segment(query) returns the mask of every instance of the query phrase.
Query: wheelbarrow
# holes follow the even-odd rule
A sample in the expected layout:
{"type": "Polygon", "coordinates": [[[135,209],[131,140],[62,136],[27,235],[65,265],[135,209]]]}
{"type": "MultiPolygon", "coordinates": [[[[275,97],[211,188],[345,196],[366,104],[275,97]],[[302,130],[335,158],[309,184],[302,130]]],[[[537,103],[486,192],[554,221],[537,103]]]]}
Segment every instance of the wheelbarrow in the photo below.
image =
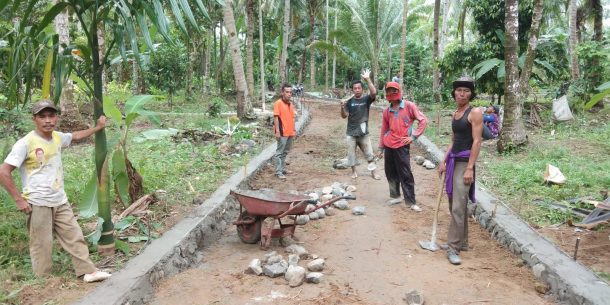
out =
{"type": "Polygon", "coordinates": [[[308,204],[316,204],[317,201],[313,200],[308,196],[302,195],[297,195],[271,190],[231,190],[231,194],[236,198],[240,205],[240,210],[238,219],[232,223],[237,226],[237,232],[240,239],[245,243],[254,244],[260,241],[261,248],[266,249],[270,244],[272,237],[279,237],[294,236],[296,225],[296,218],[295,216],[292,223],[282,223],[281,218],[291,215],[296,216],[310,213],[318,209],[323,208],[341,199],[356,200],[356,196],[343,196],[334,198],[322,204],[316,205],[316,208],[312,210],[306,210],[308,204]],[[264,220],[269,217],[279,220],[280,228],[274,228],[275,221],[270,223],[268,226],[263,225],[264,220]]]}

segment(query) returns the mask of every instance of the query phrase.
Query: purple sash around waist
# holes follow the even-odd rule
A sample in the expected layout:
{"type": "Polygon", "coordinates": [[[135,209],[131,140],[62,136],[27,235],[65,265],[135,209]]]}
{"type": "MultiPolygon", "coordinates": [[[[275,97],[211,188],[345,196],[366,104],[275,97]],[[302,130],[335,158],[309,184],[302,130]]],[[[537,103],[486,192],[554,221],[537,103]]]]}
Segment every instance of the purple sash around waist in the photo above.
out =
{"type": "MultiPolygon", "coordinates": [[[[455,168],[455,158],[470,158],[470,150],[465,150],[467,151],[462,151],[458,153],[454,153],[450,151],[447,157],[446,164],[446,170],[445,185],[447,194],[450,199],[452,198],[453,190],[453,179],[455,168]]],[[[469,192],[469,197],[472,202],[476,204],[475,197],[475,184],[474,180],[470,187],[469,192]]],[[[474,179],[474,173],[473,176],[474,179]]]]}

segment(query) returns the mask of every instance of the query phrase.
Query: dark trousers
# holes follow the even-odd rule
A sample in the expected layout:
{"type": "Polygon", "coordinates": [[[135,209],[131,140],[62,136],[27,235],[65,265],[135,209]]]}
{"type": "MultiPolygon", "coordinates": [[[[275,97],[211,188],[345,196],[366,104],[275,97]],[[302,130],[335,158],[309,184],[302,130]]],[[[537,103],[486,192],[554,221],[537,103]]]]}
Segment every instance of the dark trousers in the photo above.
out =
{"type": "Polygon", "coordinates": [[[402,187],[402,191],[406,204],[409,205],[416,204],[414,185],[414,178],[410,166],[410,159],[409,146],[404,146],[396,149],[390,148],[385,148],[384,155],[385,174],[388,181],[390,193],[390,197],[395,198],[400,197],[400,190],[402,187]]]}

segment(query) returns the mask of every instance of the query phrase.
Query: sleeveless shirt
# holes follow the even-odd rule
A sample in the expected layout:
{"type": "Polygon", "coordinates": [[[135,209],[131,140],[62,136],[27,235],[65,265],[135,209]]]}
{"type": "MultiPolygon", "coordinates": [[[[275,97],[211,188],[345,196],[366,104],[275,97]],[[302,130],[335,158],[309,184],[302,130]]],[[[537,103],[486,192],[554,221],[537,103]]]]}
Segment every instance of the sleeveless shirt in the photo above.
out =
{"type": "MultiPolygon", "coordinates": [[[[468,121],[468,117],[473,107],[469,107],[464,113],[460,119],[452,118],[452,130],[454,134],[454,139],[452,147],[452,153],[458,153],[462,151],[471,150],[473,142],[472,133],[472,124],[468,121]]],[[[467,157],[466,159],[456,159],[456,161],[468,161],[467,157]]]]}

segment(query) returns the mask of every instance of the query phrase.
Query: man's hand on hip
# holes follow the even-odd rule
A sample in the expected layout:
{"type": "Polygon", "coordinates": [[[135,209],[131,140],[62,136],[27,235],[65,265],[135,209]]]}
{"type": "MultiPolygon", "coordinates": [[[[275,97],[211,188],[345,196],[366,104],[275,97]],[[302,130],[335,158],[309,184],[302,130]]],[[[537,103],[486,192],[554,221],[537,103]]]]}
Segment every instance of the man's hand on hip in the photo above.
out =
{"type": "Polygon", "coordinates": [[[30,214],[32,210],[31,206],[23,197],[16,199],[16,205],[18,209],[22,212],[26,214],[30,214]]]}

